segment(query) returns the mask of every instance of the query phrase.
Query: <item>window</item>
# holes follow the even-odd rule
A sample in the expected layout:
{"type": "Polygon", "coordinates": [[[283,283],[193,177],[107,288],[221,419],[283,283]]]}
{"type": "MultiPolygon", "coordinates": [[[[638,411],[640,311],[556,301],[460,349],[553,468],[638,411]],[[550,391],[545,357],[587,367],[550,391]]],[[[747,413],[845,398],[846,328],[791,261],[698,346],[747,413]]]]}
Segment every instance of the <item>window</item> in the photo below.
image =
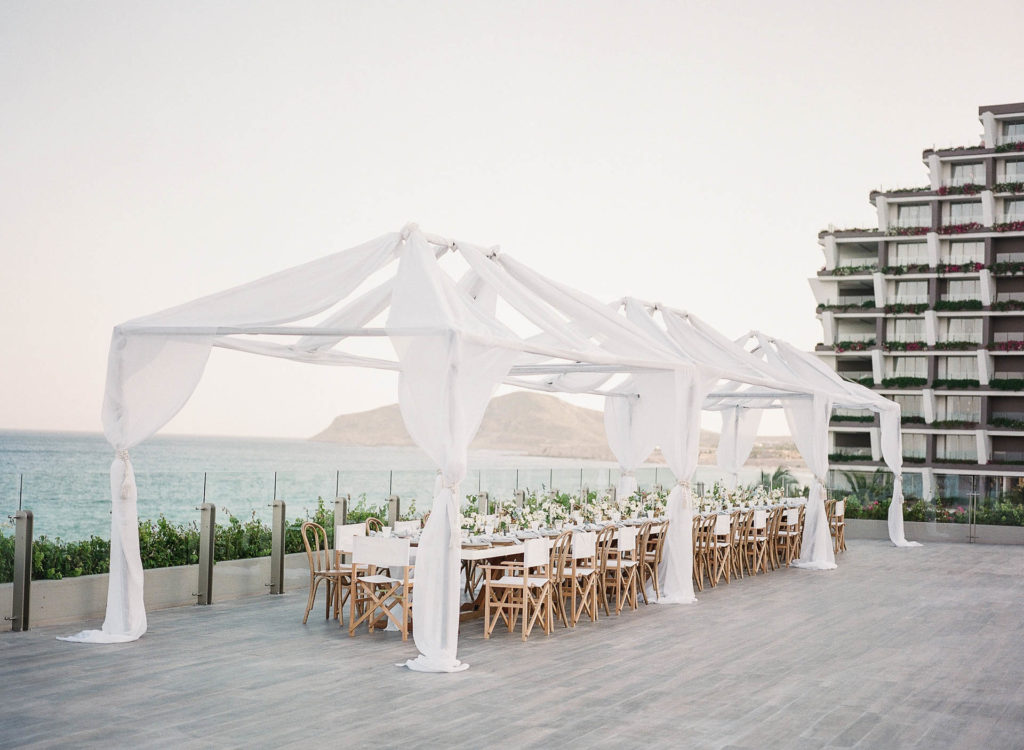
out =
{"type": "Polygon", "coordinates": [[[1011,182],[1020,181],[1024,181],[1024,160],[1016,159],[1018,160],[1006,160],[1004,168],[1004,181],[1011,182]]]}
{"type": "Polygon", "coordinates": [[[977,461],[977,445],[974,435],[938,435],[936,442],[936,458],[951,460],[977,461]]]}
{"type": "MultiPolygon", "coordinates": [[[[918,395],[897,395],[892,399],[901,407],[901,417],[923,417],[923,397],[918,395]]],[[[904,443],[906,446],[905,438],[904,443]]]]}
{"type": "Polygon", "coordinates": [[[923,243],[895,243],[889,247],[889,265],[896,265],[927,264],[927,258],[926,245],[923,243]]]}
{"type": "Polygon", "coordinates": [[[1004,202],[1004,219],[1007,221],[1024,221],[1024,199],[1006,199],[1004,202]]]}
{"type": "Polygon", "coordinates": [[[896,318],[887,321],[887,339],[891,341],[907,342],[910,341],[921,341],[925,340],[925,327],[923,318],[896,318]]]}
{"type": "Polygon", "coordinates": [[[984,166],[981,162],[975,163],[956,163],[952,165],[950,185],[961,186],[967,184],[985,184],[984,166]]]}
{"type": "Polygon", "coordinates": [[[908,204],[908,205],[898,205],[897,221],[897,225],[901,227],[926,227],[931,226],[931,208],[929,204],[908,204]]]}
{"type": "Polygon", "coordinates": [[[895,356],[890,359],[887,368],[891,377],[902,377],[927,378],[927,358],[923,357],[909,356],[895,356]]]}
{"type": "Polygon", "coordinates": [[[969,279],[971,280],[952,280],[948,282],[948,287],[947,292],[944,296],[944,300],[979,300],[981,292],[979,280],[969,279]]]}
{"type": "Polygon", "coordinates": [[[979,318],[950,318],[944,341],[968,341],[976,344],[980,344],[982,340],[982,320],[979,318]]]}
{"type": "Polygon", "coordinates": [[[895,301],[899,303],[909,304],[928,303],[928,281],[897,281],[895,284],[895,301]]]}
{"type": "Polygon", "coordinates": [[[1007,143],[1020,141],[1024,141],[1024,121],[1018,121],[1014,122],[1008,122],[1004,123],[1003,142],[1007,143]]]}
{"type": "Polygon", "coordinates": [[[949,262],[956,264],[975,262],[983,262],[984,254],[984,242],[980,241],[951,241],[949,244],[949,262]]]}
{"type": "Polygon", "coordinates": [[[965,224],[973,222],[981,223],[982,219],[982,206],[979,200],[976,202],[969,202],[951,203],[949,206],[949,224],[965,224]]]}
{"type": "Polygon", "coordinates": [[[976,356],[964,356],[952,357],[940,357],[938,364],[938,373],[937,377],[941,379],[960,380],[978,380],[978,365],[976,356]]]}
{"type": "Polygon", "coordinates": [[[923,434],[910,434],[904,433],[902,437],[903,439],[903,456],[913,458],[926,458],[926,436],[923,434]]]}
{"type": "Polygon", "coordinates": [[[953,421],[976,422],[980,421],[980,397],[974,396],[949,396],[943,399],[939,399],[937,405],[937,420],[942,421],[953,421]]]}

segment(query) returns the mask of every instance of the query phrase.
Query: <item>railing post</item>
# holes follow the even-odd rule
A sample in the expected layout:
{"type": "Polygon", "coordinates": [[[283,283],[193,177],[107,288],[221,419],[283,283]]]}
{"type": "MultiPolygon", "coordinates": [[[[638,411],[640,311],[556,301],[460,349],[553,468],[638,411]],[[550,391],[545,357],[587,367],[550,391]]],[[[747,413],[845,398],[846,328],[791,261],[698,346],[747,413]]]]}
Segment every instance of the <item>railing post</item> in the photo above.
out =
{"type": "Polygon", "coordinates": [[[284,566],[285,546],[286,512],[285,501],[275,500],[273,504],[272,537],[271,571],[270,594],[275,595],[284,593],[284,566]]]}
{"type": "Polygon", "coordinates": [[[335,525],[343,525],[347,523],[347,515],[350,498],[347,494],[345,497],[336,496],[334,503],[334,521],[335,525]]]}
{"type": "Polygon", "coordinates": [[[212,604],[213,574],[215,543],[215,523],[216,509],[213,503],[203,503],[199,508],[201,515],[198,569],[198,596],[197,605],[207,605],[212,604]]]}
{"type": "Polygon", "coordinates": [[[398,495],[391,495],[388,499],[388,525],[393,529],[399,517],[400,499],[398,495]]]}
{"type": "Polygon", "coordinates": [[[609,485],[608,489],[608,493],[612,502],[615,503],[617,500],[617,488],[613,485],[609,485]]]}
{"type": "Polygon", "coordinates": [[[517,490],[514,495],[516,508],[523,508],[525,504],[525,498],[526,494],[525,490],[517,490]]]}
{"type": "Polygon", "coordinates": [[[477,497],[478,512],[485,516],[489,514],[489,493],[485,491],[479,491],[477,497]]]}
{"type": "Polygon", "coordinates": [[[31,510],[20,510],[13,515],[15,523],[15,547],[12,614],[10,618],[12,625],[12,631],[28,631],[30,623],[30,598],[32,567],[33,527],[33,514],[31,510]]]}

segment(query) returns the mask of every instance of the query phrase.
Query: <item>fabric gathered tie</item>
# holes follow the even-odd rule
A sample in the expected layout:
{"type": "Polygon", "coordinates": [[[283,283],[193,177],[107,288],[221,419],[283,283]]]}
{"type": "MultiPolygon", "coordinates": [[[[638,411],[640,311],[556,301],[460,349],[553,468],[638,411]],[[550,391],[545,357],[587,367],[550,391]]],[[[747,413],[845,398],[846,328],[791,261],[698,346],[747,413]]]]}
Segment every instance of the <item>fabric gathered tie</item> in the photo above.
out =
{"type": "Polygon", "coordinates": [[[621,471],[621,476],[626,477],[635,477],[635,472],[631,470],[621,471]]]}
{"type": "Polygon", "coordinates": [[[132,492],[136,487],[134,480],[134,473],[130,457],[128,450],[117,450],[117,456],[124,465],[124,476],[121,484],[120,495],[121,499],[126,500],[130,498],[132,492]]]}

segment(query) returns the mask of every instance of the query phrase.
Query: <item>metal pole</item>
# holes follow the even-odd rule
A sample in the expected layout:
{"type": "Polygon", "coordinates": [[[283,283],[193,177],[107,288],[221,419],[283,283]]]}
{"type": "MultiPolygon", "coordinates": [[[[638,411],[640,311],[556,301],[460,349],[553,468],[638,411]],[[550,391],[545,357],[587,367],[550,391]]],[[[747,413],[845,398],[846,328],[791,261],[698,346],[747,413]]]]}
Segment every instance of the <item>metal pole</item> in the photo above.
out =
{"type": "Polygon", "coordinates": [[[549,483],[548,488],[549,490],[553,489],[553,469],[549,469],[549,483]]]}
{"type": "Polygon", "coordinates": [[[389,470],[389,496],[394,493],[393,492],[393,470],[389,470]]]}
{"type": "Polygon", "coordinates": [[[286,511],[284,501],[276,500],[272,503],[273,510],[272,537],[271,572],[270,595],[284,594],[284,570],[286,511]]]}
{"type": "Polygon", "coordinates": [[[485,516],[489,514],[489,492],[480,491],[477,496],[478,511],[480,514],[485,516]]]}
{"type": "Polygon", "coordinates": [[[12,623],[12,631],[28,631],[30,622],[30,600],[32,565],[33,529],[33,514],[31,510],[19,510],[13,517],[15,524],[15,547],[12,615],[8,618],[12,623]]]}
{"type": "Polygon", "coordinates": [[[518,467],[515,471],[515,489],[518,490],[519,488],[519,472],[518,467]]]}
{"type": "Polygon", "coordinates": [[[340,469],[336,473],[336,490],[335,497],[337,498],[339,494],[340,490],[340,469]]]}
{"type": "Polygon", "coordinates": [[[206,501],[207,485],[207,472],[204,472],[203,489],[203,503],[207,502],[206,501]]]}
{"type": "Polygon", "coordinates": [[[969,496],[969,514],[968,539],[969,543],[973,543],[977,540],[976,519],[979,495],[977,487],[978,480],[978,476],[972,476],[972,490],[969,496]]]}
{"type": "Polygon", "coordinates": [[[215,525],[216,509],[214,504],[204,502],[198,509],[201,511],[200,539],[198,567],[198,582],[197,605],[207,605],[212,603],[213,575],[213,570],[215,551],[215,525]]]}
{"type": "Polygon", "coordinates": [[[23,474],[19,474],[19,499],[18,510],[20,511],[22,510],[23,488],[23,474]]]}
{"type": "MultiPolygon", "coordinates": [[[[275,470],[273,480],[273,500],[277,501],[277,473],[275,470]]],[[[205,493],[204,495],[204,501],[205,499],[205,493]]]]}
{"type": "Polygon", "coordinates": [[[393,529],[399,518],[400,497],[396,495],[391,495],[388,499],[388,525],[393,529]]]}

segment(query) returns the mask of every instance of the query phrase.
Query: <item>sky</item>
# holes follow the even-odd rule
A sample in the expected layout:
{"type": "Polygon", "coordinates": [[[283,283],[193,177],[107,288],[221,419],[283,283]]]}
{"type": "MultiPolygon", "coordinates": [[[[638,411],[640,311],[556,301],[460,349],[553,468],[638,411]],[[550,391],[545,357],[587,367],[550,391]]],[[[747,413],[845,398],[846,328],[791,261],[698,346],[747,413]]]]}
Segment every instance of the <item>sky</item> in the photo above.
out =
{"type": "MultiPolygon", "coordinates": [[[[1024,68],[1024,50],[1018,39],[1024,4],[994,0],[976,9],[961,2],[651,2],[502,2],[124,1],[4,0],[0,8],[0,333],[6,345],[0,364],[0,428],[98,431],[110,330],[122,322],[366,241],[414,221],[427,231],[501,249],[538,270],[605,300],[632,295],[692,311],[733,338],[755,327],[809,350],[822,337],[807,279],[824,263],[816,234],[827,226],[874,226],[870,190],[927,184],[922,149],[980,142],[979,105],[1024,101],[1017,74],[1024,68]]],[[[200,387],[164,433],[307,437],[336,416],[396,401],[393,374],[321,368],[215,350],[200,387]]],[[[768,420],[768,431],[785,432],[782,422],[768,420]]]]}

